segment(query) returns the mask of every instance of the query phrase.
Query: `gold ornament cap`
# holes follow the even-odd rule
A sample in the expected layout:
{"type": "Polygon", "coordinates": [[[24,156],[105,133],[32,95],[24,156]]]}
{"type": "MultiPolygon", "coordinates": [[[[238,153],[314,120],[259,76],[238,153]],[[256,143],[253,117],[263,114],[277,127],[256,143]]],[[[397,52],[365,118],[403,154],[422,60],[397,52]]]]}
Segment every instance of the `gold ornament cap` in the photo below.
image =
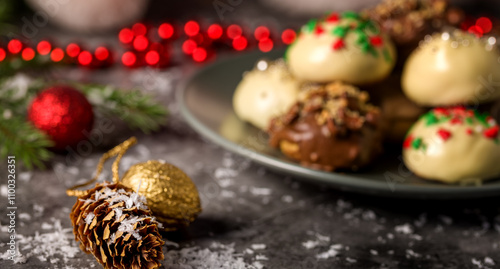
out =
{"type": "Polygon", "coordinates": [[[182,170],[171,164],[155,160],[151,160],[144,163],[135,164],[126,172],[121,181],[122,184],[135,190],[141,195],[146,197],[148,206],[152,211],[155,217],[163,224],[166,231],[171,231],[176,230],[181,227],[187,226],[194,221],[197,216],[201,211],[200,199],[198,191],[195,185],[192,181],[182,170]]]}

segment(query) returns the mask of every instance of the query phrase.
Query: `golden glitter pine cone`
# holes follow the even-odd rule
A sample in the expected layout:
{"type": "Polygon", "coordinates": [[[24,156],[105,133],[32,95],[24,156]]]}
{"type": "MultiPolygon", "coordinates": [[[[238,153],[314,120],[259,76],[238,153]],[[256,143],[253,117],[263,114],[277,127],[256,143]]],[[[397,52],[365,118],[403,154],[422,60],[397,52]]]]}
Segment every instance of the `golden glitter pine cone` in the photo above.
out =
{"type": "Polygon", "coordinates": [[[70,216],[74,229],[75,239],[80,242],[80,248],[87,253],[92,253],[105,268],[130,268],[137,269],[141,268],[152,269],[161,266],[160,262],[164,259],[162,248],[164,244],[159,233],[158,225],[162,225],[156,221],[147,205],[144,196],[139,195],[123,185],[104,182],[95,186],[84,195],[79,196],[72,210],[70,216]]]}

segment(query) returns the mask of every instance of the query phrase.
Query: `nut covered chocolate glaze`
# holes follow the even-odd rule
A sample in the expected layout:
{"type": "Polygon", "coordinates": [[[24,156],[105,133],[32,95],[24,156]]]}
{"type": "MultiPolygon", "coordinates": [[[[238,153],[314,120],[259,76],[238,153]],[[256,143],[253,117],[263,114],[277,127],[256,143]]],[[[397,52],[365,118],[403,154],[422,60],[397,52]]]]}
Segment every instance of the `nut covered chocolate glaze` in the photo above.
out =
{"type": "Polygon", "coordinates": [[[441,26],[444,24],[457,24],[462,20],[460,15],[455,11],[450,12],[450,16],[447,16],[448,8],[448,0],[385,0],[376,6],[363,12],[363,15],[379,23],[382,30],[389,34],[396,44],[400,45],[418,42],[426,35],[437,29],[436,26],[441,26]]]}
{"type": "Polygon", "coordinates": [[[307,90],[299,97],[299,101],[285,114],[272,120],[269,128],[270,140],[270,146],[280,148],[285,155],[300,162],[304,166],[322,170],[331,171],[339,169],[347,169],[356,170],[368,164],[381,150],[380,113],[379,109],[367,103],[368,94],[352,86],[338,82],[322,86],[315,86],[307,90]]]}

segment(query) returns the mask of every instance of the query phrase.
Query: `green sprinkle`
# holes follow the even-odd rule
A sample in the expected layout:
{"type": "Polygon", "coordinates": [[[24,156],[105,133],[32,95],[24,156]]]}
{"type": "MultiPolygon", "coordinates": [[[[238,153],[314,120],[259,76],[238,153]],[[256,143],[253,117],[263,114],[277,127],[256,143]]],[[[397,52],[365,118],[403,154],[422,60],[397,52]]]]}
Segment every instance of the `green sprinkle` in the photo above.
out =
{"type": "Polygon", "coordinates": [[[422,145],[422,140],[421,138],[417,138],[415,139],[414,139],[412,143],[412,147],[415,149],[419,149],[422,145]]]}
{"type": "Polygon", "coordinates": [[[378,35],[380,32],[379,28],[375,25],[373,21],[369,20],[368,19],[365,23],[365,30],[366,30],[378,35]]]}
{"type": "Polygon", "coordinates": [[[318,19],[314,19],[310,20],[306,25],[306,28],[308,32],[313,32],[316,27],[318,21],[316,20],[318,19]]]}
{"type": "Polygon", "coordinates": [[[364,32],[359,30],[355,30],[355,32],[358,36],[358,41],[357,39],[358,44],[366,43],[370,43],[368,41],[368,37],[364,32]]]}
{"type": "Polygon", "coordinates": [[[365,29],[368,25],[368,21],[363,21],[359,22],[356,28],[356,30],[360,30],[361,31],[365,30],[365,29]]]}
{"type": "Polygon", "coordinates": [[[333,35],[341,38],[345,37],[345,34],[346,36],[348,29],[347,31],[348,27],[337,26],[333,28],[332,33],[333,35]]]}
{"type": "Polygon", "coordinates": [[[360,18],[358,13],[351,11],[347,11],[342,14],[342,18],[358,19],[360,18]]]}
{"type": "Polygon", "coordinates": [[[368,53],[370,49],[370,45],[367,43],[361,43],[360,46],[361,46],[361,50],[365,53],[368,53]]]}
{"type": "Polygon", "coordinates": [[[379,55],[378,53],[374,47],[370,45],[369,48],[368,52],[373,56],[376,57],[380,56],[379,55]]]}
{"type": "Polygon", "coordinates": [[[430,112],[424,116],[426,121],[426,126],[429,126],[439,123],[439,121],[437,117],[436,117],[434,113],[430,112]]]}
{"type": "Polygon", "coordinates": [[[490,126],[489,125],[486,119],[487,119],[488,115],[487,113],[481,113],[477,111],[474,111],[474,115],[475,114],[477,120],[481,123],[486,126],[490,126]]]}
{"type": "Polygon", "coordinates": [[[466,117],[468,118],[465,118],[465,120],[467,124],[472,125],[474,124],[474,120],[470,117],[466,117]]]}

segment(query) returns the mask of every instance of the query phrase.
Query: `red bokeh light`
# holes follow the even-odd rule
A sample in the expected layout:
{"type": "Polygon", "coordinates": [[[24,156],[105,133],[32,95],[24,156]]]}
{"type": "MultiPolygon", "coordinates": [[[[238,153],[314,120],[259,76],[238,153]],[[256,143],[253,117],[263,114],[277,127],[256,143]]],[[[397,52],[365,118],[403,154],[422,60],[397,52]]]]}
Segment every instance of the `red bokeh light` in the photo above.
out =
{"type": "Polygon", "coordinates": [[[201,47],[198,47],[193,51],[192,56],[193,60],[197,62],[202,62],[206,60],[208,55],[206,49],[201,47]]]}
{"type": "Polygon", "coordinates": [[[184,42],[182,46],[182,50],[184,53],[189,55],[193,53],[193,52],[197,47],[197,45],[195,41],[190,39],[185,41],[184,42]]]}
{"type": "Polygon", "coordinates": [[[147,53],[145,56],[145,60],[148,65],[154,65],[158,64],[160,60],[160,56],[158,52],[153,50],[152,50],[148,52],[147,53]]]}
{"type": "Polygon", "coordinates": [[[91,64],[92,60],[92,54],[88,51],[82,51],[78,56],[78,60],[79,64],[84,65],[82,66],[87,66],[91,64]]]}
{"type": "Polygon", "coordinates": [[[52,48],[52,46],[49,41],[44,40],[42,41],[40,41],[37,46],[37,50],[40,55],[45,55],[49,54],[52,48]]]}
{"type": "Polygon", "coordinates": [[[101,47],[103,46],[96,48],[94,54],[96,58],[97,59],[101,61],[107,60],[110,54],[109,50],[105,47],[101,47]]]}
{"type": "Polygon", "coordinates": [[[22,56],[23,60],[28,61],[32,60],[35,56],[35,51],[31,48],[28,47],[24,48],[22,52],[22,56]]]}
{"type": "Polygon", "coordinates": [[[218,24],[211,24],[207,30],[207,34],[209,37],[210,38],[214,40],[221,38],[223,34],[223,28],[218,24]]]}
{"type": "Polygon", "coordinates": [[[64,57],[64,51],[60,48],[57,48],[53,49],[50,56],[52,61],[54,62],[58,62],[62,60],[64,57]]]}
{"type": "Polygon", "coordinates": [[[233,24],[229,26],[228,27],[226,31],[228,37],[232,39],[235,39],[242,36],[243,32],[242,28],[239,25],[233,24]]]}
{"type": "Polygon", "coordinates": [[[7,47],[9,52],[13,54],[17,54],[17,53],[21,52],[23,45],[20,40],[15,39],[13,39],[9,41],[7,47]]]}
{"type": "Polygon", "coordinates": [[[482,29],[482,33],[485,34],[491,31],[492,29],[492,23],[490,19],[486,17],[481,17],[476,20],[476,26],[477,26],[482,29]]]}
{"type": "Polygon", "coordinates": [[[123,54],[121,59],[124,66],[130,67],[134,66],[137,60],[137,59],[136,55],[132,52],[128,51],[123,54]]]}
{"type": "Polygon", "coordinates": [[[171,24],[167,23],[164,23],[160,25],[158,29],[158,35],[163,39],[168,39],[172,37],[174,33],[174,28],[171,24]]]}
{"type": "Polygon", "coordinates": [[[260,26],[256,28],[254,32],[254,37],[258,40],[268,39],[270,36],[270,31],[267,27],[263,26],[260,26]]]}
{"type": "Polygon", "coordinates": [[[81,51],[80,46],[74,43],[69,43],[66,48],[66,52],[68,55],[69,56],[74,58],[78,56],[80,52],[81,51]]]}
{"type": "Polygon", "coordinates": [[[265,38],[267,39],[262,39],[260,40],[258,45],[259,49],[263,52],[268,52],[272,50],[273,48],[274,43],[273,42],[270,38],[265,38]]]}
{"type": "Polygon", "coordinates": [[[138,36],[134,39],[133,43],[133,47],[138,51],[143,51],[147,49],[149,45],[149,40],[144,36],[138,36]]]}
{"type": "Polygon", "coordinates": [[[189,21],[185,24],[184,28],[184,32],[189,36],[194,36],[198,34],[200,30],[200,28],[199,24],[195,21],[189,21]]]}
{"type": "Polygon", "coordinates": [[[483,36],[483,32],[482,28],[478,27],[480,26],[473,25],[469,27],[468,32],[472,34],[474,34],[478,37],[482,37],[483,36]]]}
{"type": "Polygon", "coordinates": [[[3,61],[6,57],[6,51],[2,48],[0,48],[0,61],[3,61]]]}
{"type": "Polygon", "coordinates": [[[134,34],[132,30],[128,28],[122,28],[124,29],[120,30],[118,37],[121,43],[128,44],[133,41],[134,35],[134,34]]]}
{"type": "Polygon", "coordinates": [[[135,23],[132,27],[132,31],[135,36],[145,36],[147,33],[147,28],[145,24],[141,23],[135,23]]]}
{"type": "Polygon", "coordinates": [[[234,39],[233,40],[232,45],[235,50],[240,51],[244,50],[247,47],[248,43],[247,39],[245,37],[241,36],[234,39]]]}
{"type": "Polygon", "coordinates": [[[283,43],[287,45],[288,45],[294,42],[296,38],[296,33],[294,30],[290,29],[287,29],[283,31],[281,37],[283,43]]]}

